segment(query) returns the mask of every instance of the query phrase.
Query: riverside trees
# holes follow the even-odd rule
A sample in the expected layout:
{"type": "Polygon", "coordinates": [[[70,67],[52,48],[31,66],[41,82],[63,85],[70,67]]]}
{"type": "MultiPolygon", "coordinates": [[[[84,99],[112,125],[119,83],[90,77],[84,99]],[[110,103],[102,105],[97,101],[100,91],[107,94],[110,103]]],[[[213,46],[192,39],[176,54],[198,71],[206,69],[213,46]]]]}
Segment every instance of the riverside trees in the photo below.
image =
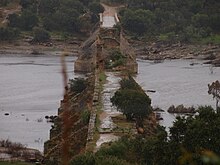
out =
{"type": "Polygon", "coordinates": [[[150,137],[144,138],[139,136],[133,137],[122,137],[119,141],[106,145],[99,150],[93,154],[87,154],[78,156],[73,160],[71,164],[76,165],[81,165],[92,164],[90,165],[102,164],[102,159],[106,159],[110,162],[115,161],[114,165],[129,164],[133,164],[140,165],[144,164],[155,165],[180,165],[191,164],[218,165],[220,162],[220,158],[216,155],[220,155],[220,150],[219,146],[220,142],[220,133],[219,135],[220,127],[220,117],[219,113],[216,113],[212,107],[207,106],[205,107],[198,107],[198,114],[193,117],[178,117],[170,129],[170,135],[168,135],[163,127],[158,126],[157,132],[158,133],[150,137]]]}

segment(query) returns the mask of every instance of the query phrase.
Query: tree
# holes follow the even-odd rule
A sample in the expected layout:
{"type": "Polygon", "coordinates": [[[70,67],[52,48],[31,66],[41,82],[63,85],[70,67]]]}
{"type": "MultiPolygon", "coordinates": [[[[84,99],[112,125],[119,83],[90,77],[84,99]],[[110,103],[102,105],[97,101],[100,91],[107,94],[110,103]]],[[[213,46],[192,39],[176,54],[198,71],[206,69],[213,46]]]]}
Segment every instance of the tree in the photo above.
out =
{"type": "Polygon", "coordinates": [[[10,14],[8,18],[9,22],[9,25],[10,27],[14,27],[19,28],[23,30],[32,30],[33,27],[37,26],[37,25],[39,21],[37,15],[31,11],[27,9],[23,11],[22,10],[22,14],[20,16],[14,13],[15,14],[10,14]]]}
{"type": "Polygon", "coordinates": [[[151,102],[150,98],[144,93],[141,92],[136,90],[129,89],[125,89],[123,90],[118,90],[111,99],[111,101],[118,109],[120,111],[125,115],[128,120],[133,120],[131,119],[135,118],[142,121],[144,117],[147,117],[151,112],[151,105],[150,107],[151,102]]]}
{"type": "Polygon", "coordinates": [[[154,15],[150,10],[146,10],[140,9],[135,11],[129,10],[125,11],[122,20],[122,24],[125,28],[125,29],[137,34],[140,35],[144,34],[146,31],[147,33],[153,30],[154,19],[154,15]]]}
{"type": "Polygon", "coordinates": [[[19,27],[20,19],[20,18],[17,14],[13,13],[14,14],[9,14],[8,17],[9,24],[7,25],[10,27],[19,27]]]}
{"type": "Polygon", "coordinates": [[[0,6],[7,6],[8,5],[10,1],[8,0],[1,0],[0,2],[0,6]]]}
{"type": "Polygon", "coordinates": [[[21,15],[20,18],[20,22],[21,20],[20,24],[20,28],[23,30],[32,30],[33,27],[37,26],[38,22],[39,22],[38,18],[36,14],[29,10],[24,10],[21,15]]]}
{"type": "Polygon", "coordinates": [[[212,84],[208,84],[208,89],[209,87],[208,92],[208,93],[213,95],[213,99],[216,99],[216,112],[218,109],[218,105],[220,98],[220,84],[218,80],[214,81],[216,82],[212,82],[212,84]]]}
{"type": "Polygon", "coordinates": [[[22,7],[24,9],[28,8],[33,5],[36,5],[37,4],[37,0],[20,0],[20,3],[19,3],[22,7]]]}
{"type": "Polygon", "coordinates": [[[183,140],[187,129],[187,124],[185,118],[177,117],[175,123],[174,122],[173,127],[170,128],[170,134],[171,134],[170,138],[171,140],[176,142],[178,143],[182,143],[183,140]]]}
{"type": "Polygon", "coordinates": [[[96,2],[93,2],[89,4],[89,8],[91,12],[97,15],[97,14],[102,13],[104,12],[104,8],[100,3],[96,2]]]}
{"type": "Polygon", "coordinates": [[[14,28],[6,27],[7,28],[3,27],[0,27],[0,41],[10,41],[18,38],[19,34],[20,33],[18,29],[14,28]]]}
{"type": "Polygon", "coordinates": [[[46,42],[50,40],[50,34],[45,30],[42,28],[36,27],[32,30],[34,31],[34,36],[33,41],[36,42],[46,42]]]}
{"type": "MultiPolygon", "coordinates": [[[[186,118],[178,117],[174,124],[171,128],[173,130],[168,138],[167,134],[164,128],[158,126],[156,134],[150,137],[144,138],[140,136],[124,137],[115,142],[112,142],[102,147],[95,153],[86,153],[86,154],[77,156],[73,159],[72,164],[84,165],[88,164],[91,165],[95,164],[99,165],[100,159],[105,159],[112,163],[114,159],[121,160],[121,162],[115,163],[115,165],[119,164],[123,164],[122,162],[126,161],[125,164],[135,164],[139,165],[143,164],[156,165],[173,165],[178,164],[182,165],[189,164],[199,164],[216,165],[220,163],[220,159],[218,155],[220,154],[220,150],[219,146],[220,142],[220,133],[219,135],[220,127],[220,115],[215,112],[213,108],[209,106],[203,107],[198,107],[198,114],[193,117],[186,118]]],[[[100,164],[105,164],[102,160],[100,164]]]]}
{"type": "Polygon", "coordinates": [[[40,15],[44,15],[53,14],[60,6],[60,0],[40,0],[39,7],[39,11],[40,15]]]}
{"type": "Polygon", "coordinates": [[[127,78],[123,78],[120,82],[120,89],[116,91],[114,95],[111,99],[112,104],[116,106],[118,110],[122,112],[126,117],[129,120],[136,119],[137,125],[138,126],[142,126],[142,122],[145,117],[146,117],[151,113],[152,109],[151,104],[151,100],[141,88],[135,81],[130,74],[129,74],[127,78]]]}

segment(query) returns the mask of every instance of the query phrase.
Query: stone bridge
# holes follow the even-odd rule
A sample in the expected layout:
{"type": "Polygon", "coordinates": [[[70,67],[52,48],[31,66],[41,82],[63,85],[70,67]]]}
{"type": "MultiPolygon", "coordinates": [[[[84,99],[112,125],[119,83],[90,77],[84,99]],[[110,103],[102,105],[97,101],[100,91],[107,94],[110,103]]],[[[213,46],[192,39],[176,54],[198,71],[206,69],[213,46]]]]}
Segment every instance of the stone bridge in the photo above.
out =
{"type": "Polygon", "coordinates": [[[74,68],[75,72],[80,72],[91,73],[88,79],[88,86],[82,93],[75,95],[71,93],[64,97],[58,112],[58,117],[50,131],[50,139],[45,144],[45,163],[58,162],[59,165],[62,160],[62,155],[63,149],[70,150],[72,151],[71,156],[81,153],[84,149],[89,150],[88,147],[94,140],[95,123],[97,116],[97,111],[102,93],[102,89],[100,87],[100,73],[106,70],[114,72],[115,71],[125,71],[131,73],[137,73],[138,68],[134,51],[130,46],[123,33],[123,31],[119,26],[115,27],[119,20],[116,13],[112,14],[105,13],[100,15],[100,26],[81,46],[78,59],[75,62],[74,68]],[[123,56],[123,63],[117,66],[110,69],[106,68],[106,62],[112,62],[108,59],[110,59],[114,50],[119,51],[123,56]],[[69,123],[68,128],[70,133],[65,137],[70,139],[68,141],[69,145],[65,147],[63,143],[64,139],[63,138],[63,121],[68,119],[69,123]],[[85,123],[82,118],[82,115],[86,110],[90,111],[89,123],[85,123]],[[70,111],[68,117],[64,118],[65,107],[69,107],[70,111]]]}
{"type": "Polygon", "coordinates": [[[110,58],[112,50],[117,50],[121,52],[122,55],[126,58],[126,62],[122,65],[115,68],[111,68],[113,69],[109,71],[124,71],[132,73],[137,73],[137,68],[138,68],[136,60],[136,56],[133,49],[130,46],[123,34],[123,31],[119,28],[115,27],[116,24],[119,23],[119,20],[116,13],[110,15],[105,13],[100,15],[100,26],[91,36],[88,40],[83,43],[79,56],[75,63],[75,67],[74,68],[76,72],[91,72],[95,73],[95,84],[93,96],[91,113],[88,128],[88,133],[86,147],[87,150],[90,150],[91,143],[94,143],[94,139],[95,125],[97,115],[97,105],[100,100],[102,91],[100,91],[100,87],[99,74],[100,70],[107,70],[105,66],[106,61],[110,58]]]}
{"type": "Polygon", "coordinates": [[[79,52],[79,57],[76,61],[74,66],[74,70],[77,72],[93,72],[102,62],[103,68],[105,63],[107,59],[108,60],[111,55],[112,50],[119,50],[126,58],[126,62],[121,66],[117,68],[114,69],[119,70],[128,70],[128,71],[133,73],[137,73],[137,68],[138,68],[136,60],[136,56],[133,49],[130,46],[128,42],[124,36],[120,26],[115,27],[114,25],[116,25],[119,21],[118,17],[116,12],[112,15],[106,14],[100,14],[100,27],[83,43],[79,52]]]}

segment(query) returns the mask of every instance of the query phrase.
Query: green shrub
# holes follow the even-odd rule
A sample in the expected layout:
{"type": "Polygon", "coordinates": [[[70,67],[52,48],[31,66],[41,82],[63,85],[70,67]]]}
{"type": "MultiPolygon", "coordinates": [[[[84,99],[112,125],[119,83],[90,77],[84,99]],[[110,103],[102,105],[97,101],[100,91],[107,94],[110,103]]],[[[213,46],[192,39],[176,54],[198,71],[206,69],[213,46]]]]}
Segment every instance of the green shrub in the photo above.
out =
{"type": "Polygon", "coordinates": [[[123,79],[119,82],[120,84],[120,88],[123,89],[131,89],[138,90],[141,88],[139,86],[131,76],[128,77],[130,78],[123,79]]]}
{"type": "Polygon", "coordinates": [[[125,65],[126,60],[124,59],[126,59],[124,55],[119,51],[121,50],[116,50],[118,49],[114,50],[113,50],[110,55],[110,56],[105,62],[105,68],[110,69],[118,66],[122,66],[125,65]]]}
{"type": "Polygon", "coordinates": [[[0,30],[0,41],[9,41],[14,40],[18,38],[20,33],[18,29],[14,28],[10,28],[6,27],[7,28],[1,27],[0,30]]]}
{"type": "MultiPolygon", "coordinates": [[[[131,164],[126,161],[127,160],[119,159],[118,157],[106,155],[102,155],[90,153],[85,153],[87,154],[77,156],[72,160],[70,164],[73,165],[129,165],[131,164]]],[[[117,156],[119,156],[118,154],[117,156]]]]}
{"type": "Polygon", "coordinates": [[[81,115],[81,118],[84,124],[88,124],[89,123],[90,115],[90,111],[86,110],[84,110],[81,115]]]}
{"type": "Polygon", "coordinates": [[[71,162],[70,164],[73,165],[96,165],[95,160],[94,154],[92,153],[87,153],[83,155],[79,155],[74,158],[71,162]]]}
{"type": "Polygon", "coordinates": [[[12,1],[10,0],[1,0],[0,2],[0,6],[6,6],[12,1]]]}
{"type": "Polygon", "coordinates": [[[33,30],[34,36],[33,41],[36,42],[46,42],[50,40],[50,34],[45,30],[43,28],[35,27],[33,30]]]}
{"type": "Polygon", "coordinates": [[[70,87],[70,91],[76,93],[81,93],[85,88],[86,90],[87,85],[87,81],[85,79],[81,78],[76,78],[74,79],[70,79],[69,82],[70,87]]]}

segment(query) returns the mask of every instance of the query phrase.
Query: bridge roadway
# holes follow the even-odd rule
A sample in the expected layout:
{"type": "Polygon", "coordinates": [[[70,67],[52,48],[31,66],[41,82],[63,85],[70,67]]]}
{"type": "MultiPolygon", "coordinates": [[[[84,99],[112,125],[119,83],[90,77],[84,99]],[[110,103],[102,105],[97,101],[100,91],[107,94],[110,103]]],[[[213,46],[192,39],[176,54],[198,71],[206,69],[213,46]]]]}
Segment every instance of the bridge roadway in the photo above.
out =
{"type": "Polygon", "coordinates": [[[103,14],[103,21],[101,27],[106,28],[111,28],[115,25],[116,25],[115,17],[113,16],[104,16],[103,14]]]}
{"type": "Polygon", "coordinates": [[[119,7],[114,7],[108,6],[102,3],[101,5],[103,6],[105,10],[103,14],[100,14],[101,26],[103,28],[113,28],[114,24],[115,26],[118,21],[119,23],[119,21],[117,17],[117,8],[119,7]]]}

